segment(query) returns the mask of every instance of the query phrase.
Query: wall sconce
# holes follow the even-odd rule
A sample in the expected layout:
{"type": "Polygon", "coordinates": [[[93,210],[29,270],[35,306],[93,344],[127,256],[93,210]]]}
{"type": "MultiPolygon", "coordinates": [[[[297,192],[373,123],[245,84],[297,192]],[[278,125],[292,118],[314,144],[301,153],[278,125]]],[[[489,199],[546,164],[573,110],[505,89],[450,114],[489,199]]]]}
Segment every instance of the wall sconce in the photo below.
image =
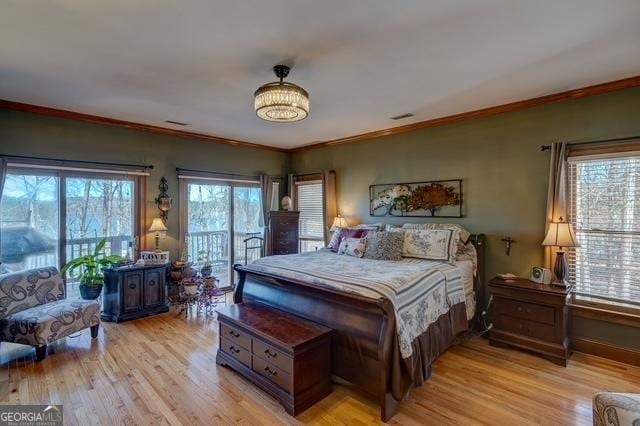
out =
{"type": "Polygon", "coordinates": [[[167,193],[168,189],[168,184],[166,178],[162,176],[160,183],[158,187],[160,191],[158,197],[155,198],[155,202],[157,206],[160,211],[159,215],[165,225],[168,218],[168,213],[172,206],[172,200],[167,193]]]}

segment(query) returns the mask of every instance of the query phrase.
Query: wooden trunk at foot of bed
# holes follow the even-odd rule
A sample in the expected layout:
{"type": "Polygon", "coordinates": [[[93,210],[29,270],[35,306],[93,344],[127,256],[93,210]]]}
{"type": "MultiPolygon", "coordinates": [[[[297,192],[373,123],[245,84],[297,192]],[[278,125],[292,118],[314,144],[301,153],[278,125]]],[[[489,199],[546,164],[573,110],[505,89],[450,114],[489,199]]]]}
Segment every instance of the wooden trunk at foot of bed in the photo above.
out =
{"type": "Polygon", "coordinates": [[[345,295],[331,291],[262,274],[258,275],[244,270],[242,266],[236,265],[235,269],[239,272],[239,282],[234,295],[234,303],[253,302],[273,307],[288,312],[324,325],[332,329],[332,374],[355,385],[379,400],[382,406],[382,419],[389,419],[395,412],[395,400],[387,395],[390,366],[390,357],[394,317],[387,299],[374,300],[354,295],[345,295]]]}
{"type": "MultiPolygon", "coordinates": [[[[392,344],[394,340],[395,327],[393,309],[389,300],[385,298],[375,300],[352,294],[345,294],[326,287],[320,287],[263,273],[258,274],[247,270],[241,265],[235,265],[234,269],[239,273],[239,281],[234,293],[234,303],[253,302],[279,309],[324,325],[332,329],[332,375],[351,383],[377,399],[381,406],[381,419],[386,422],[396,413],[398,403],[392,396],[390,390],[391,358],[392,344]]],[[[471,240],[478,251],[478,276],[482,278],[483,268],[484,235],[473,235],[471,240]]],[[[482,283],[478,277],[475,284],[475,292],[482,294],[482,283]]],[[[477,317],[482,309],[477,309],[477,317]]]]}

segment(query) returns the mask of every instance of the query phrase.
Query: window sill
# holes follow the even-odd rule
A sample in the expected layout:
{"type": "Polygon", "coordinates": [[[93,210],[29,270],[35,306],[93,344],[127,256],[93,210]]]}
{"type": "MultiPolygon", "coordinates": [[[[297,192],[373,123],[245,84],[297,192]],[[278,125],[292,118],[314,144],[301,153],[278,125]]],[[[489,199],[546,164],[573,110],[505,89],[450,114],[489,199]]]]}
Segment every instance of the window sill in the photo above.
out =
{"type": "Polygon", "coordinates": [[[586,302],[582,300],[575,300],[571,302],[572,311],[572,315],[578,317],[603,321],[627,326],[640,328],[640,309],[634,308],[629,308],[612,304],[593,302],[586,302]]]}

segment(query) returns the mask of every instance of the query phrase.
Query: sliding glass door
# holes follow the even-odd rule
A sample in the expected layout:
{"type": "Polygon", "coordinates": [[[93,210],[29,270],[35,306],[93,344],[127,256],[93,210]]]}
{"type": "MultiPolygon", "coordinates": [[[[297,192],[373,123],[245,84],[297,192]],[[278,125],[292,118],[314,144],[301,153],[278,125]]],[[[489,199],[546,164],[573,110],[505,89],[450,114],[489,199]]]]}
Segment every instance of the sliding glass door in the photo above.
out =
{"type": "Polygon", "coordinates": [[[22,173],[10,171],[7,175],[0,205],[0,230],[1,258],[0,273],[12,272],[40,267],[59,265],[60,253],[59,247],[60,235],[59,205],[60,201],[59,186],[59,178],[56,174],[52,174],[28,172],[22,173]]]}
{"type": "MultiPolygon", "coordinates": [[[[65,261],[73,259],[91,253],[102,239],[106,239],[105,251],[109,254],[114,254],[126,257],[128,244],[134,240],[134,181],[130,179],[95,177],[65,177],[63,187],[65,226],[66,230],[64,244],[65,261]]],[[[68,291],[71,295],[76,291],[75,278],[77,274],[70,276],[68,291]]]]}
{"type": "Polygon", "coordinates": [[[187,210],[187,253],[189,261],[201,264],[207,261],[211,262],[213,267],[213,275],[221,279],[221,285],[229,285],[230,265],[229,251],[230,205],[229,201],[230,191],[229,186],[204,183],[187,183],[187,197],[188,201],[187,210]]]}
{"type": "Polygon", "coordinates": [[[229,286],[233,279],[232,264],[250,262],[260,257],[260,250],[249,250],[245,259],[245,239],[254,235],[261,236],[263,231],[259,224],[261,211],[260,186],[243,183],[209,181],[205,179],[184,179],[184,187],[183,193],[187,200],[186,209],[181,227],[186,230],[184,242],[189,261],[199,264],[209,261],[213,267],[213,275],[220,280],[220,286],[229,286]]]}
{"type": "MultiPolygon", "coordinates": [[[[26,167],[9,168],[0,206],[0,230],[1,258],[0,273],[49,266],[62,267],[66,262],[91,252],[102,238],[106,238],[106,253],[126,256],[129,243],[133,242],[137,225],[137,177],[127,176],[111,173],[86,172],[63,170],[44,170],[26,167]]],[[[67,296],[72,297],[78,294],[76,273],[67,278],[67,296]]]]}
{"type": "MultiPolygon", "coordinates": [[[[263,231],[260,225],[261,205],[261,200],[260,188],[256,186],[249,187],[245,186],[235,186],[233,189],[233,204],[232,206],[234,227],[233,231],[234,239],[234,258],[233,263],[248,264],[261,257],[262,250],[258,248],[260,241],[251,237],[263,237],[263,231]]],[[[236,274],[233,274],[234,280],[238,280],[236,274]]]]}

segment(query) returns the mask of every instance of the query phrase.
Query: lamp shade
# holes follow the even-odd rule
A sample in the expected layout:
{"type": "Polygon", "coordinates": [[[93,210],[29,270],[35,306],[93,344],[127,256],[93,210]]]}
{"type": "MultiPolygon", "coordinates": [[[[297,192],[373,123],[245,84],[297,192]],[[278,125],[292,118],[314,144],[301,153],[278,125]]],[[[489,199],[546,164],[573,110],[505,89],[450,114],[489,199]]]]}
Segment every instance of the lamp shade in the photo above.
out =
{"type": "Polygon", "coordinates": [[[572,247],[578,247],[580,246],[571,225],[567,222],[551,222],[549,225],[549,229],[545,238],[541,245],[545,246],[572,247]]]}
{"type": "Polygon", "coordinates": [[[149,232],[163,232],[168,230],[168,229],[164,224],[161,218],[154,218],[152,223],[149,229],[149,232]]]}
{"type": "Polygon", "coordinates": [[[330,230],[334,231],[338,228],[342,228],[348,226],[346,219],[340,216],[342,215],[338,214],[334,219],[332,226],[330,230]]]}

